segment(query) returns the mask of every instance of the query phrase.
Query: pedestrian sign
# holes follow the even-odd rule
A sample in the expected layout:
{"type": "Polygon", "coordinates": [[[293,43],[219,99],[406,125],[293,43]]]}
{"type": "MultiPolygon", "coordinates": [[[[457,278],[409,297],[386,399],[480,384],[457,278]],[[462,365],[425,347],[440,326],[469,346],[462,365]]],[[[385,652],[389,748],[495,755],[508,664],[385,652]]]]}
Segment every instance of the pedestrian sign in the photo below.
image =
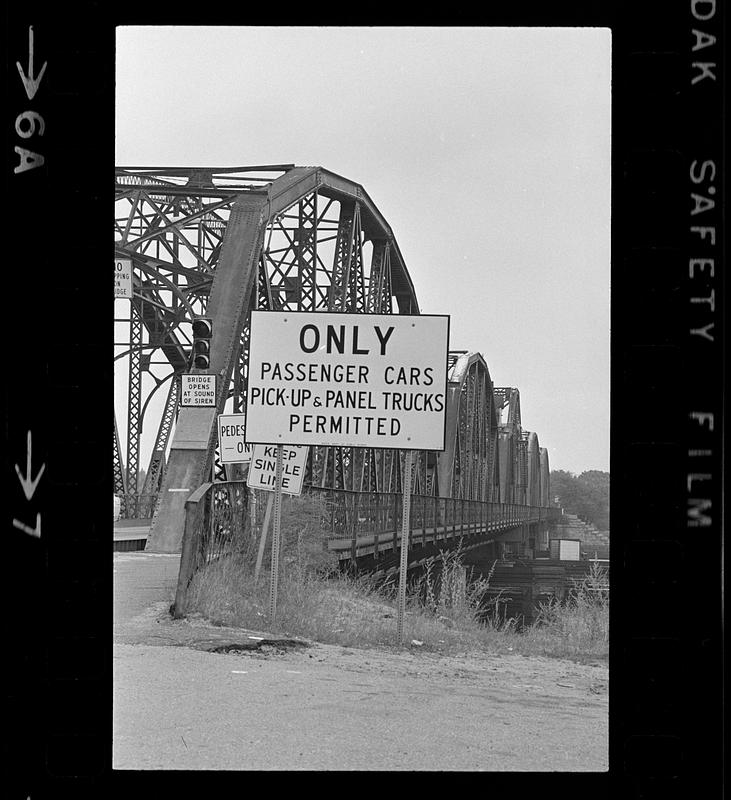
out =
{"type": "Polygon", "coordinates": [[[241,413],[232,414],[218,414],[218,427],[220,458],[222,464],[247,463],[251,460],[252,445],[246,444],[244,437],[245,421],[245,415],[241,413]]]}

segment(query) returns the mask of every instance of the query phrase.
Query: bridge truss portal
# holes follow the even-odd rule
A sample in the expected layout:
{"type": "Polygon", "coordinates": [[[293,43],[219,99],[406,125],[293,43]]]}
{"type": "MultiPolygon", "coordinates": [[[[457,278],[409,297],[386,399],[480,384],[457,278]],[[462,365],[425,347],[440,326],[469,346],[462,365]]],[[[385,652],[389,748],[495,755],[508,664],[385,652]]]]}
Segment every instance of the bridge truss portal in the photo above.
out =
{"type": "MultiPolygon", "coordinates": [[[[317,166],[263,165],[234,168],[117,168],[115,178],[115,257],[131,259],[133,270],[133,299],[115,301],[115,493],[124,497],[123,512],[127,517],[154,517],[148,549],[175,551],[179,550],[187,498],[202,482],[226,478],[217,453],[216,413],[244,411],[251,309],[394,314],[419,314],[415,289],[392,231],[362,186],[317,166]],[[180,408],[180,375],[191,370],[192,320],[201,314],[213,318],[210,372],[217,375],[216,408],[180,408]]],[[[494,388],[484,358],[478,353],[456,350],[449,353],[446,451],[417,453],[413,489],[416,494],[493,502],[548,505],[548,460],[535,434],[522,431],[518,390],[494,388]]],[[[374,494],[401,492],[402,452],[375,448],[311,447],[304,484],[314,487],[374,494]]]]}

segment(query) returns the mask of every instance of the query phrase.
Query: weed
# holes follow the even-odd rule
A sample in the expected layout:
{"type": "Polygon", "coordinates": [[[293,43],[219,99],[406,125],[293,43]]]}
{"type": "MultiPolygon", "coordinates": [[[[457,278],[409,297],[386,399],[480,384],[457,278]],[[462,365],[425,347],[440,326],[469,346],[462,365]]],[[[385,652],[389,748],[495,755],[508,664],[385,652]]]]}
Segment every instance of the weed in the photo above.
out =
{"type": "MultiPolygon", "coordinates": [[[[298,636],[325,643],[359,647],[396,646],[397,578],[378,583],[372,577],[340,572],[336,558],[324,548],[325,503],[316,494],[285,499],[282,516],[282,544],[276,620],[268,620],[270,559],[268,554],[258,582],[254,581],[255,546],[247,547],[245,552],[218,559],[196,573],[189,588],[188,608],[219,624],[298,636]]],[[[465,565],[461,544],[456,550],[444,551],[426,561],[418,577],[408,587],[404,632],[406,641],[419,640],[425,649],[453,652],[475,650],[569,657],[605,655],[607,644],[608,597],[605,576],[593,569],[563,603],[553,600],[541,606],[535,625],[520,631],[518,620],[506,617],[503,593],[489,587],[496,566],[494,562],[487,575],[475,576],[465,565]]]]}
{"type": "Polygon", "coordinates": [[[525,642],[542,654],[563,657],[575,657],[581,655],[605,658],[608,653],[609,619],[609,590],[605,569],[593,564],[590,572],[578,582],[563,601],[553,598],[540,606],[534,625],[525,632],[525,642]]]}

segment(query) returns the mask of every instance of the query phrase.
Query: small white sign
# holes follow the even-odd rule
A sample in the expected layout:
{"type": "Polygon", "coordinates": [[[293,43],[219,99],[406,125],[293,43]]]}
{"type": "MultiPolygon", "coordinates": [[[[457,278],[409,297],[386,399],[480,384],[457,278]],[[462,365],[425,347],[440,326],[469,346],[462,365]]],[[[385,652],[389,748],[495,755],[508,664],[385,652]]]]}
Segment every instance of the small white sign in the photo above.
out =
{"type": "Polygon", "coordinates": [[[245,414],[218,414],[218,427],[220,458],[222,464],[248,463],[251,459],[252,445],[246,444],[244,437],[245,427],[245,414]]]}
{"type": "Polygon", "coordinates": [[[336,313],[252,311],[246,417],[246,439],[253,443],[269,443],[414,449],[443,451],[445,438],[447,363],[449,317],[434,315],[381,315],[336,313]]]}
{"type": "Polygon", "coordinates": [[[183,374],[181,377],[181,406],[188,407],[208,407],[216,405],[216,375],[200,374],[183,374]]]}
{"type": "Polygon", "coordinates": [[[559,560],[569,560],[576,561],[580,560],[580,542],[576,540],[563,540],[559,540],[559,560]]]}
{"type": "Polygon", "coordinates": [[[565,560],[580,560],[580,541],[576,540],[556,539],[551,539],[549,543],[550,554],[552,559],[565,560]]]}
{"type": "MultiPolygon", "coordinates": [[[[247,478],[247,483],[250,488],[274,491],[275,487],[276,475],[277,445],[262,445],[256,444],[253,448],[253,452],[247,478]]],[[[308,453],[308,447],[302,446],[285,446],[281,447],[283,451],[282,470],[282,492],[291,495],[297,495],[301,494],[308,453]]]]}
{"type": "Polygon", "coordinates": [[[132,263],[131,259],[119,258],[115,258],[115,277],[114,298],[119,298],[132,299],[133,295],[132,282],[132,263]]]}

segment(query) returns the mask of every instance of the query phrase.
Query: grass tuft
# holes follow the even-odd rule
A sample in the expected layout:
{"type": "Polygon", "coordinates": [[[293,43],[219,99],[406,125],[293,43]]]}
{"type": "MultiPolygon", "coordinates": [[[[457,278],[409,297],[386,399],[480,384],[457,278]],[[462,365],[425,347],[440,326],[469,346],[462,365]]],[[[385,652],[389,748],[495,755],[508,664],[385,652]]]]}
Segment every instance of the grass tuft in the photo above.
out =
{"type": "Polygon", "coordinates": [[[590,572],[581,580],[563,602],[553,599],[541,605],[535,623],[524,632],[524,641],[536,654],[574,658],[604,658],[608,657],[609,635],[609,593],[606,569],[592,563],[590,572]]]}

